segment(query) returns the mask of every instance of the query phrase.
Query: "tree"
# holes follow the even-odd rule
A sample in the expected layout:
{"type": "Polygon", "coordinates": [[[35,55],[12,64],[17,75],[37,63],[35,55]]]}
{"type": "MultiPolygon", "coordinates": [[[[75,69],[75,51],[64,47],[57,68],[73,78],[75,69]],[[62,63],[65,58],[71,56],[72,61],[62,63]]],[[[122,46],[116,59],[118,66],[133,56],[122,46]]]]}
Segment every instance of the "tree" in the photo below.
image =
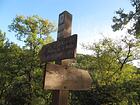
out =
{"type": "Polygon", "coordinates": [[[11,24],[10,26],[9,24],[9,29],[10,31],[14,31],[16,34],[17,39],[22,41],[26,44],[25,45],[23,49],[23,53],[22,53],[20,61],[22,61],[22,67],[19,69],[24,72],[25,80],[23,81],[27,84],[26,89],[27,87],[28,97],[28,105],[29,105],[33,104],[35,100],[40,100],[41,103],[43,97],[44,101],[46,100],[44,98],[48,96],[46,95],[47,96],[42,95],[44,94],[41,86],[42,86],[42,71],[40,68],[40,62],[38,58],[38,54],[40,49],[42,45],[48,43],[49,41],[53,41],[50,35],[50,33],[55,31],[55,27],[53,23],[46,19],[44,19],[38,16],[25,17],[23,16],[16,16],[16,17],[11,24]],[[41,91],[38,91],[39,90],[41,91]]]}
{"type": "Polygon", "coordinates": [[[0,101],[1,99],[0,103],[1,105],[4,101],[3,97],[4,98],[3,96],[5,87],[4,86],[5,82],[4,79],[5,79],[3,75],[3,72],[1,68],[2,68],[2,58],[4,58],[2,54],[4,47],[5,35],[0,29],[0,80],[1,78],[0,87],[0,101]]]}
{"type": "Polygon", "coordinates": [[[3,47],[5,39],[5,33],[3,33],[0,29],[0,47],[3,47]]]}
{"type": "Polygon", "coordinates": [[[133,66],[129,64],[133,57],[133,50],[135,47],[135,41],[131,41],[126,38],[123,39],[119,42],[112,41],[111,39],[104,39],[97,43],[93,43],[92,45],[84,45],[85,48],[92,51],[92,55],[78,55],[77,59],[77,63],[76,66],[80,68],[87,69],[89,70],[93,81],[92,88],[92,90],[87,92],[72,92],[72,96],[71,97],[73,101],[71,102],[72,104],[73,105],[77,104],[82,105],[91,105],[96,104],[94,105],[115,104],[127,104],[127,101],[131,101],[133,103],[137,103],[138,105],[139,99],[139,92],[136,87],[140,87],[139,82],[138,80],[140,75],[136,73],[137,69],[133,66]],[[135,81],[132,86],[131,88],[127,85],[126,84],[132,83],[129,81],[135,81]]]}
{"type": "Polygon", "coordinates": [[[26,17],[19,15],[21,16],[16,16],[16,17],[11,24],[10,26],[9,24],[9,31],[13,31],[17,33],[16,34],[17,39],[18,39],[25,42],[26,45],[31,47],[36,46],[42,44],[46,43],[45,42],[45,41],[51,32],[55,32],[55,27],[53,23],[46,19],[44,19],[36,15],[30,16],[31,17],[26,17]]]}
{"type": "Polygon", "coordinates": [[[131,22],[132,24],[133,22],[133,26],[129,29],[128,28],[128,33],[132,35],[134,35],[137,37],[135,38],[140,38],[140,1],[138,0],[130,0],[131,4],[134,8],[135,9],[129,12],[130,13],[126,13],[125,14],[124,9],[118,9],[120,10],[116,11],[116,14],[119,16],[114,16],[113,19],[114,25],[112,25],[113,30],[115,31],[119,30],[124,29],[127,24],[131,22]]]}
{"type": "MultiPolygon", "coordinates": [[[[126,25],[130,23],[133,24],[132,27],[131,26],[128,30],[128,32],[130,35],[134,35],[137,39],[136,41],[138,42],[134,45],[136,45],[138,50],[137,51],[134,49],[135,52],[138,52],[140,50],[139,46],[140,47],[139,43],[140,35],[140,1],[138,0],[130,0],[131,4],[134,8],[134,10],[130,11],[129,12],[129,13],[124,12],[124,10],[122,9],[118,9],[120,10],[116,11],[116,14],[119,16],[114,16],[113,19],[114,25],[112,25],[113,30],[115,31],[124,29],[126,25]]],[[[140,93],[137,91],[140,91],[139,89],[138,90],[135,86],[137,83],[140,84],[140,81],[136,79],[132,80],[125,82],[125,85],[129,85],[128,84],[131,86],[136,88],[134,88],[131,90],[135,93],[137,93],[137,99],[140,100],[140,93]]],[[[138,53],[134,56],[133,60],[136,60],[134,59],[139,60],[140,58],[139,53],[138,53]]],[[[129,101],[128,101],[131,105],[132,103],[132,101],[130,101],[132,98],[132,94],[129,94],[129,101]]],[[[130,91],[131,89],[127,87],[127,88],[125,89],[130,91]]],[[[137,85],[137,87],[140,88],[140,85],[137,85]]],[[[138,71],[137,70],[137,75],[139,75],[138,71]]],[[[140,101],[136,101],[139,103],[140,103],[140,101]]],[[[138,77],[139,78],[140,80],[140,77],[138,77]]]]}
{"type": "MultiPolygon", "coordinates": [[[[0,50],[0,80],[1,78],[0,87],[0,104],[3,105],[12,105],[12,102],[10,101],[14,101],[18,103],[16,104],[15,102],[14,105],[19,105],[21,101],[21,97],[20,97],[17,95],[15,99],[15,93],[22,93],[18,95],[20,95],[24,92],[25,95],[25,91],[20,91],[16,90],[20,87],[17,87],[14,91],[13,86],[14,88],[15,84],[19,83],[19,78],[22,78],[22,71],[19,71],[20,67],[21,67],[20,62],[21,62],[20,59],[20,55],[22,51],[20,47],[15,44],[11,43],[10,42],[6,40],[5,35],[5,33],[1,34],[0,35],[1,38],[0,43],[1,43],[0,50]],[[17,99],[18,97],[18,101],[17,99]]],[[[27,97],[23,95],[23,98],[27,97]]],[[[22,100],[23,104],[25,101],[23,102],[22,100]]]]}

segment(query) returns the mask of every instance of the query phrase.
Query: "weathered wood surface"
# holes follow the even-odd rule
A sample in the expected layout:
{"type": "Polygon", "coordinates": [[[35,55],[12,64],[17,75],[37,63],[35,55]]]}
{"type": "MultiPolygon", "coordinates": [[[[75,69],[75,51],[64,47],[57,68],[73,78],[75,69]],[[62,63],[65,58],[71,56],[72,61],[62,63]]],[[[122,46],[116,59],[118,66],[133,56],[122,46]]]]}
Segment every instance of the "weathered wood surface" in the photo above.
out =
{"type": "Polygon", "coordinates": [[[49,44],[43,46],[40,52],[40,58],[41,62],[46,62],[60,60],[64,59],[68,59],[75,58],[76,55],[75,55],[77,44],[77,36],[76,34],[71,36],[70,36],[66,38],[64,38],[49,44]]]}
{"type": "MultiPolygon", "coordinates": [[[[58,30],[57,37],[57,41],[59,40],[63,40],[61,39],[71,36],[71,30],[72,20],[72,16],[69,12],[65,11],[60,14],[59,15],[58,30]]],[[[53,94],[52,99],[53,97],[53,103],[51,104],[56,105],[68,105],[68,101],[69,91],[67,90],[53,90],[53,94]]],[[[62,61],[62,59],[60,60],[61,59],[58,59],[54,62],[57,64],[62,64],[61,60],[62,61]]],[[[75,58],[76,51],[73,52],[72,50],[72,54],[70,54],[71,51],[69,50],[67,53],[66,55],[68,55],[68,52],[69,52],[70,55],[75,55],[74,56],[75,58]]],[[[77,44],[77,41],[76,42],[77,44]]]]}
{"type": "Polygon", "coordinates": [[[57,38],[58,40],[64,38],[65,38],[71,35],[72,19],[72,15],[66,11],[62,12],[59,16],[58,27],[58,31],[57,38]]]}
{"type": "Polygon", "coordinates": [[[73,67],[69,67],[65,65],[49,64],[48,63],[46,70],[46,74],[45,78],[44,89],[49,90],[89,90],[91,88],[91,84],[92,80],[88,72],[88,71],[80,69],[75,68],[73,67]]]}

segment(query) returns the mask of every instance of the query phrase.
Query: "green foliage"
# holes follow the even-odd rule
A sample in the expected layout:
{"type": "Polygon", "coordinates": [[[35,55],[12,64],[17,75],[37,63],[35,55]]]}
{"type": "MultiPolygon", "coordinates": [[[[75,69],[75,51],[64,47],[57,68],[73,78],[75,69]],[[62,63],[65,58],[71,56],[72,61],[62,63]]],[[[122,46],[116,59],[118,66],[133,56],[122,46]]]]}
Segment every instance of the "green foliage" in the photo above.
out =
{"type": "MultiPolygon", "coordinates": [[[[38,16],[25,17],[23,16],[17,16],[13,21],[11,25],[9,25],[9,30],[15,32],[17,38],[25,43],[24,47],[20,47],[14,43],[10,43],[5,37],[5,33],[0,31],[0,88],[0,105],[49,105],[53,102],[51,102],[52,95],[50,91],[46,91],[42,89],[43,77],[43,71],[40,66],[38,55],[40,49],[43,44],[49,43],[53,41],[52,37],[50,35],[51,32],[55,31],[55,26],[49,21],[38,16]]],[[[139,52],[139,43],[137,43],[137,40],[127,37],[125,37],[118,42],[107,38],[101,40],[97,43],[93,43],[92,45],[83,45],[86,49],[92,51],[92,55],[87,55],[77,54],[77,64],[76,62],[75,67],[89,70],[92,79],[92,86],[91,90],[87,91],[71,91],[69,99],[69,104],[72,105],[140,105],[140,73],[138,68],[134,67],[130,62],[138,58],[139,52]]],[[[118,20],[115,17],[113,21],[120,25],[114,27],[115,30],[117,30],[130,21],[133,16],[131,17],[132,13],[127,14],[129,15],[123,14],[122,10],[116,13],[119,14],[122,20],[118,20]],[[123,21],[122,23],[118,23],[118,21],[123,21]]],[[[134,3],[134,0],[131,2],[134,3]]]]}
{"type": "Polygon", "coordinates": [[[91,91],[83,92],[84,91],[72,92],[71,96],[72,102],[71,100],[71,105],[99,105],[109,105],[107,104],[116,105],[126,105],[130,103],[132,103],[135,105],[139,104],[140,96],[139,98],[140,82],[140,74],[137,73],[138,69],[130,64],[129,64],[133,57],[133,49],[136,47],[131,45],[135,43],[133,43],[129,41],[127,41],[131,43],[126,43],[126,39],[124,39],[120,42],[115,42],[110,39],[104,39],[97,43],[93,43],[92,45],[88,45],[88,46],[85,45],[83,46],[94,53],[91,55],[78,55],[77,58],[77,63],[76,65],[77,67],[89,70],[93,81],[92,82],[92,87],[91,91]]]}
{"type": "Polygon", "coordinates": [[[3,33],[0,29],[0,48],[4,46],[5,37],[5,33],[3,33]]]}
{"type": "Polygon", "coordinates": [[[132,27],[128,29],[128,33],[132,35],[134,35],[137,37],[135,38],[140,38],[140,1],[138,0],[130,0],[131,4],[134,8],[134,10],[127,12],[129,13],[124,12],[124,10],[122,9],[118,9],[120,10],[116,11],[116,14],[119,16],[114,16],[113,19],[114,25],[112,25],[113,30],[115,31],[120,30],[124,28],[125,28],[126,25],[131,22],[133,25],[132,27]]]}
{"type": "Polygon", "coordinates": [[[40,67],[40,62],[38,56],[39,51],[42,45],[50,42],[53,41],[52,37],[48,34],[55,31],[55,27],[53,23],[46,19],[44,19],[38,16],[25,17],[23,16],[16,16],[11,25],[9,25],[9,30],[15,32],[17,38],[25,43],[25,46],[22,48],[13,43],[9,43],[9,42],[5,40],[5,34],[0,31],[0,79],[2,80],[0,84],[0,104],[3,105],[45,105],[50,103],[52,101],[48,100],[52,97],[51,96],[50,92],[45,92],[43,89],[43,71],[40,67]]]}
{"type": "Polygon", "coordinates": [[[27,45],[28,46],[30,46],[30,44],[36,44],[33,46],[37,45],[44,44],[43,42],[45,41],[47,36],[52,32],[56,31],[55,27],[53,23],[46,19],[44,19],[36,15],[35,15],[28,17],[23,16],[19,15],[21,16],[16,16],[16,17],[11,24],[10,26],[9,24],[9,30],[12,31],[16,32],[16,37],[20,40],[24,41],[27,45]]]}
{"type": "MultiPolygon", "coordinates": [[[[125,11],[121,9],[115,12],[117,13],[115,14],[119,15],[114,17],[113,18],[114,25],[112,25],[113,30],[115,31],[123,29],[127,25],[130,23],[134,25],[128,29],[128,33],[131,35],[132,35],[136,36],[137,40],[137,43],[134,44],[137,49],[138,50],[134,49],[133,48],[133,52],[138,52],[139,50],[139,46],[140,30],[140,1],[138,0],[130,0],[131,4],[134,8],[134,10],[129,12],[130,13],[123,12],[125,11]]],[[[139,71],[137,68],[134,72],[133,69],[127,68],[127,72],[122,73],[123,78],[122,76],[123,81],[120,82],[122,83],[121,88],[126,91],[124,91],[127,97],[126,98],[126,99],[128,103],[130,105],[134,104],[135,105],[140,104],[139,97],[140,99],[139,87],[140,89],[140,76],[139,71]],[[127,76],[129,75],[126,73],[131,73],[131,75],[127,76]]],[[[139,58],[139,53],[138,53],[134,55],[133,54],[133,59],[137,59],[139,60],[140,56],[139,58]]],[[[123,102],[125,103],[126,101],[122,101],[123,104],[123,102]]]]}
{"type": "MultiPolygon", "coordinates": [[[[15,94],[12,92],[19,92],[17,91],[12,91],[16,88],[14,88],[14,84],[18,84],[15,82],[18,82],[17,79],[19,76],[21,72],[20,70],[19,72],[20,65],[21,67],[20,62],[19,58],[20,58],[21,49],[15,44],[9,43],[7,40],[7,43],[6,41],[1,49],[0,56],[0,77],[1,81],[0,86],[1,87],[0,90],[1,93],[0,98],[1,98],[0,103],[3,105],[11,105],[11,104],[10,100],[14,100],[14,96],[15,94]],[[13,96],[13,99],[10,98],[12,98],[13,96]]],[[[17,96],[16,96],[16,98],[22,98],[17,96]]],[[[19,88],[18,86],[16,90],[19,88]]]]}

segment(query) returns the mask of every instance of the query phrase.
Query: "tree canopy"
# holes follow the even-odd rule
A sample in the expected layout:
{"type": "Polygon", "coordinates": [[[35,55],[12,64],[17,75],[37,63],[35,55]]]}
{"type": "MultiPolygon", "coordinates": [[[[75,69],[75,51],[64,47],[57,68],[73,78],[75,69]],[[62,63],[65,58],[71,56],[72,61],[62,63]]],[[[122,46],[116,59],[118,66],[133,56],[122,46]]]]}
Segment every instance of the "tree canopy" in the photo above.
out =
{"type": "Polygon", "coordinates": [[[126,25],[131,22],[132,23],[134,24],[128,29],[128,33],[132,35],[134,35],[138,38],[140,38],[140,1],[138,0],[130,0],[130,2],[134,9],[129,11],[128,13],[123,10],[125,9],[120,9],[117,11],[116,12],[117,16],[114,16],[113,19],[114,25],[112,25],[113,30],[115,31],[120,30],[124,28],[125,28],[126,25]]]}
{"type": "MultiPolygon", "coordinates": [[[[88,70],[92,78],[92,85],[91,90],[87,91],[70,91],[69,100],[69,105],[140,105],[140,69],[132,64],[132,60],[139,59],[140,49],[139,51],[140,23],[140,0],[131,0],[131,4],[135,9],[127,13],[125,13],[123,9],[116,11],[117,16],[113,17],[114,26],[112,25],[113,30],[115,31],[123,29],[129,22],[133,22],[133,27],[128,30],[129,34],[136,36],[136,39],[128,36],[123,37],[121,40],[115,41],[109,38],[105,38],[89,45],[83,44],[83,46],[86,50],[90,50],[92,52],[91,55],[77,54],[76,61],[72,66],[83,69],[88,70]]],[[[22,41],[26,44],[23,47],[19,46],[14,42],[10,42],[6,37],[6,33],[0,30],[0,92],[0,105],[51,105],[52,101],[52,95],[51,91],[47,91],[42,89],[43,85],[43,72],[44,67],[40,63],[38,56],[40,49],[43,45],[54,41],[51,35],[51,33],[56,31],[56,27],[55,24],[48,20],[36,15],[30,16],[25,16],[19,15],[14,18],[12,22],[9,26],[9,31],[14,32],[15,36],[18,40],[22,41]]]]}

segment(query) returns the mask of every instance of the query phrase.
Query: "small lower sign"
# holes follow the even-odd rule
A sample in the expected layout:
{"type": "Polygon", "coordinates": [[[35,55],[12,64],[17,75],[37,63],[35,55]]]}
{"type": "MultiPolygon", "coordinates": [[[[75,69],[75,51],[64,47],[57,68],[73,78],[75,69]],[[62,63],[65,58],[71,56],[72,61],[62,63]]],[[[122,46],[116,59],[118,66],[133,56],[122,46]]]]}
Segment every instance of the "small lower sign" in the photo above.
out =
{"type": "Polygon", "coordinates": [[[45,78],[44,83],[44,89],[49,90],[90,90],[91,86],[92,80],[88,72],[88,71],[80,69],[74,68],[75,67],[70,67],[62,65],[52,64],[48,64],[46,70],[46,74],[44,80],[45,78]]]}

